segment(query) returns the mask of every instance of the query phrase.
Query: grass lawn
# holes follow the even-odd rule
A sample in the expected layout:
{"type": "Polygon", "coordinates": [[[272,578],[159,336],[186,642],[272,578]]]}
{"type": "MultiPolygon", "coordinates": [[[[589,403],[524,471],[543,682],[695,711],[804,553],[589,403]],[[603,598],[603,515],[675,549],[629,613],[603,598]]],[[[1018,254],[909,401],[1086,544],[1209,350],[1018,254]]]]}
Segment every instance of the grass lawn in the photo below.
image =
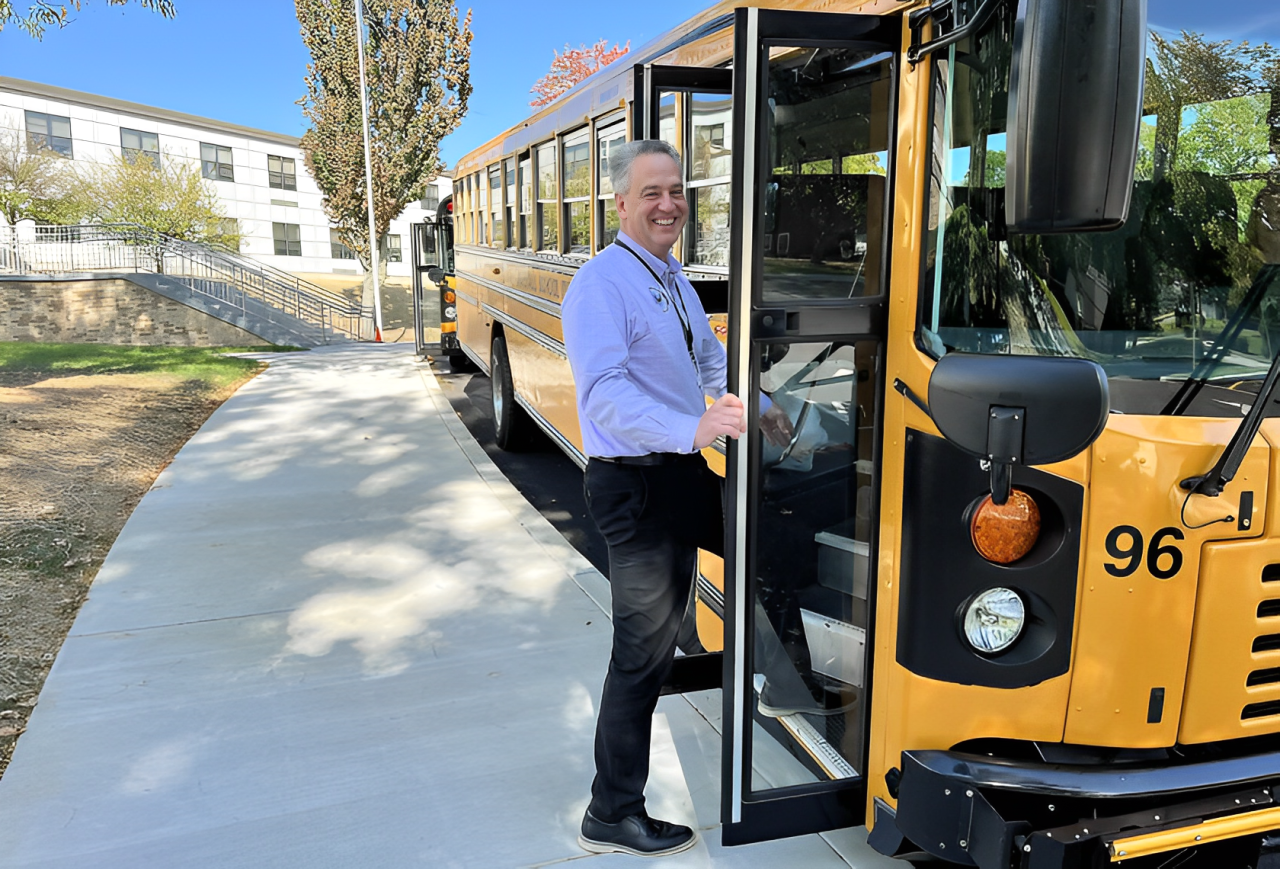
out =
{"type": "Polygon", "coordinates": [[[145,373],[166,374],[203,382],[216,390],[241,380],[263,366],[258,361],[222,355],[229,352],[273,352],[295,350],[299,348],[223,347],[217,348],[22,342],[0,342],[0,371],[48,372],[55,375],[145,373]]]}
{"type": "Polygon", "coordinates": [[[0,771],[2,775],[47,674],[98,569],[127,518],[162,469],[224,399],[267,366],[262,361],[224,356],[227,351],[289,348],[207,348],[0,342],[0,771]]]}

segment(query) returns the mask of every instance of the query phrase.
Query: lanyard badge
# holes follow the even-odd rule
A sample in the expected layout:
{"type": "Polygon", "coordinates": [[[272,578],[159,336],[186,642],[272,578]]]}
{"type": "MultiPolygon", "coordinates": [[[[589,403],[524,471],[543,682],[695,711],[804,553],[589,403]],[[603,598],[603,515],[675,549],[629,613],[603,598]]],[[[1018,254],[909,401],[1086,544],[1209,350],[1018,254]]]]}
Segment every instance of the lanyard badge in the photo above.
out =
{"type": "Polygon", "coordinates": [[[650,292],[661,306],[664,313],[671,307],[667,298],[668,294],[676,300],[676,315],[680,322],[688,353],[695,372],[699,390],[703,390],[701,374],[694,348],[691,321],[677,281],[673,281],[675,286],[669,287],[647,261],[646,261],[633,249],[616,238],[614,243],[628,252],[650,273],[659,286],[666,288],[666,293],[655,288],[650,288],[650,292]]]}

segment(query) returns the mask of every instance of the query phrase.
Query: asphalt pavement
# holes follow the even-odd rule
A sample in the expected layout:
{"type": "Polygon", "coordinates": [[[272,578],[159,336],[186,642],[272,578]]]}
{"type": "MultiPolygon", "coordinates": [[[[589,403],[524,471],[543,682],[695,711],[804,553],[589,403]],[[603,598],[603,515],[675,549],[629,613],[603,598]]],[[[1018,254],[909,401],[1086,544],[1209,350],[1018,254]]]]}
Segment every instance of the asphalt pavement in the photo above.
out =
{"type": "MultiPolygon", "coordinates": [[[[402,346],[357,345],[270,356],[271,366],[223,405],[158,478],[116,540],[56,661],[0,786],[0,868],[11,869],[179,867],[542,867],[571,862],[597,868],[655,864],[642,858],[585,854],[575,841],[591,778],[592,730],[609,649],[608,583],[507,480],[458,419],[429,368],[402,346]]],[[[718,692],[661,699],[655,721],[649,805],[653,813],[700,829],[700,845],[659,865],[674,867],[897,867],[866,848],[865,831],[851,830],[728,849],[719,844],[718,692]]]]}

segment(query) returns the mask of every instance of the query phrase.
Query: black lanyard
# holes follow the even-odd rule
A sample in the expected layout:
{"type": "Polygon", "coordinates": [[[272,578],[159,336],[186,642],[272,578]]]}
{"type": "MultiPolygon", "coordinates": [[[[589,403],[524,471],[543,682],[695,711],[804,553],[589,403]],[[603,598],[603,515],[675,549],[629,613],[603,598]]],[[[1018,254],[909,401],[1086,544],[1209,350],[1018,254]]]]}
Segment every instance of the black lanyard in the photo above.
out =
{"type": "Polygon", "coordinates": [[[660,287],[674,296],[678,306],[675,310],[681,325],[689,356],[700,381],[700,371],[694,348],[691,320],[683,301],[683,296],[678,284],[678,279],[674,281],[674,287],[668,287],[648,262],[633,249],[616,238],[614,243],[628,252],[639,261],[654,278],[660,287]]]}

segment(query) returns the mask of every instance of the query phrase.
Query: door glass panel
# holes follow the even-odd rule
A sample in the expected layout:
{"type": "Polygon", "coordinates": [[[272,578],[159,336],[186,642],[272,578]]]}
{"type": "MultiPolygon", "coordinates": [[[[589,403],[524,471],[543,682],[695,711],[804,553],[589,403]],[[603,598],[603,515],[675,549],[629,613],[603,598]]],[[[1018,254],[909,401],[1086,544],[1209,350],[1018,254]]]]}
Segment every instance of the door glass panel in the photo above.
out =
{"type": "Polygon", "coordinates": [[[689,113],[688,198],[691,210],[687,235],[688,244],[686,261],[691,265],[727,267],[730,247],[730,181],[732,169],[732,98],[729,94],[689,93],[684,98],[689,113]]]}
{"type": "Polygon", "coordinates": [[[807,48],[773,50],[769,63],[763,122],[769,127],[764,191],[762,297],[767,304],[797,300],[835,300],[880,295],[888,143],[892,104],[890,55],[849,49],[807,48]]]}
{"type": "Polygon", "coordinates": [[[676,109],[676,94],[669,92],[659,94],[658,107],[658,131],[657,138],[674,146],[683,155],[683,150],[677,136],[676,109]]]}
{"type": "Polygon", "coordinates": [[[724,183],[697,187],[690,191],[692,210],[690,223],[692,227],[692,242],[688,263],[707,266],[727,266],[729,261],[730,239],[730,183],[724,183]]]}
{"type": "Polygon", "coordinates": [[[732,143],[732,96],[725,94],[706,94],[694,93],[689,95],[693,150],[690,162],[690,181],[699,181],[727,178],[731,175],[732,143]]]}
{"type": "Polygon", "coordinates": [[[758,791],[791,785],[857,778],[863,770],[868,599],[874,493],[873,466],[877,341],[759,344],[762,389],[790,419],[795,435],[784,445],[761,440],[754,574],[752,581],[753,633],[751,790],[758,791]]]}

